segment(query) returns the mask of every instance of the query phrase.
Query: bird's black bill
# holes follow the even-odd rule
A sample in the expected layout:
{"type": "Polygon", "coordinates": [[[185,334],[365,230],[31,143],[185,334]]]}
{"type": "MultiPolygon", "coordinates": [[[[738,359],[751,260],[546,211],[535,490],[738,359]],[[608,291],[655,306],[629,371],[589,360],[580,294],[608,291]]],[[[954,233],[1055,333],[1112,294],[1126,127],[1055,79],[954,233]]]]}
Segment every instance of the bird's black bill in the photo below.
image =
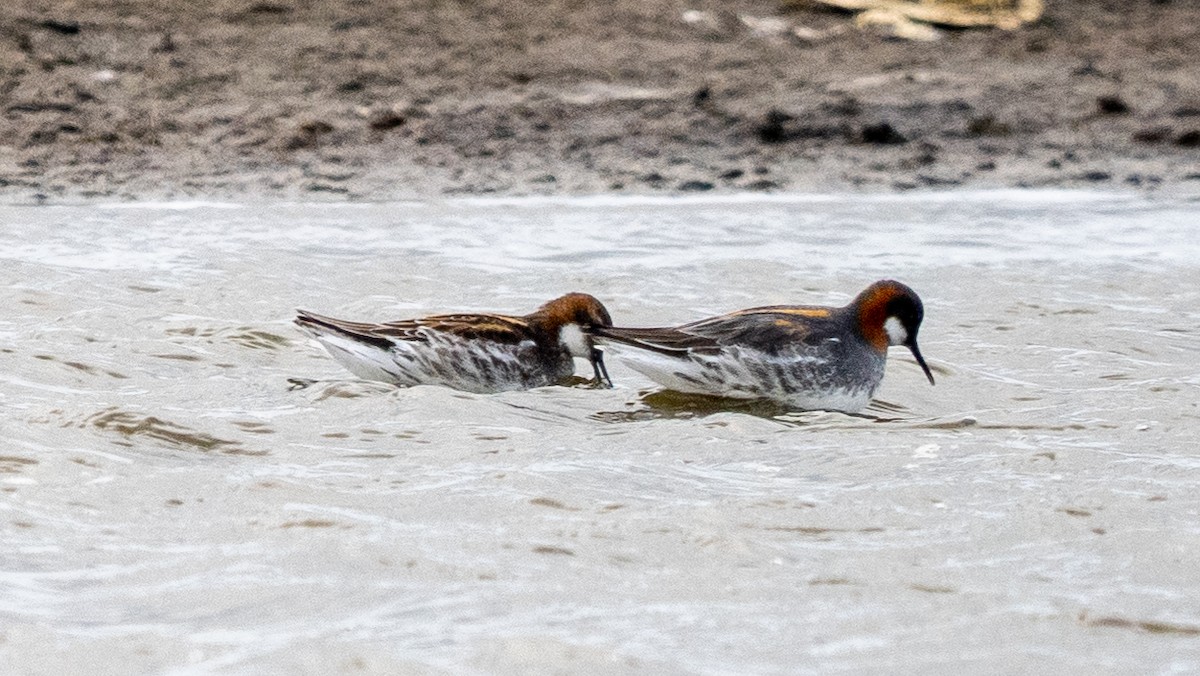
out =
{"type": "Polygon", "coordinates": [[[606,384],[607,388],[612,388],[613,384],[610,378],[603,360],[603,351],[597,348],[593,348],[591,352],[591,362],[594,370],[595,382],[601,385],[606,384]]]}
{"type": "Polygon", "coordinates": [[[907,344],[907,345],[918,363],[924,371],[931,385],[935,384],[934,378],[929,368],[921,354],[915,341],[907,344]]]}

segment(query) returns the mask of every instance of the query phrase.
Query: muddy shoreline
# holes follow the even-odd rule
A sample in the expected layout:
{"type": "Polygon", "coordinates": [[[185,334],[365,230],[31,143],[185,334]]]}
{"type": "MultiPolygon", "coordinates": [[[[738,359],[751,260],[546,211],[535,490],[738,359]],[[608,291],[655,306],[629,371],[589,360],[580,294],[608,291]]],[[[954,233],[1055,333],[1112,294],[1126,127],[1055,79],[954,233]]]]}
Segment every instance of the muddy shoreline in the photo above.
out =
{"type": "Polygon", "coordinates": [[[357,0],[221,2],[200,7],[179,0],[59,3],[44,1],[0,8],[0,199],[6,203],[250,197],[311,200],[386,200],[468,194],[690,193],[714,191],[886,191],[936,188],[1077,187],[1200,195],[1200,6],[1182,1],[1051,2],[1040,21],[1018,30],[944,30],[935,42],[908,42],[854,27],[850,16],[824,8],[759,1],[618,0],[609,4],[412,1],[382,5],[357,0]]]}

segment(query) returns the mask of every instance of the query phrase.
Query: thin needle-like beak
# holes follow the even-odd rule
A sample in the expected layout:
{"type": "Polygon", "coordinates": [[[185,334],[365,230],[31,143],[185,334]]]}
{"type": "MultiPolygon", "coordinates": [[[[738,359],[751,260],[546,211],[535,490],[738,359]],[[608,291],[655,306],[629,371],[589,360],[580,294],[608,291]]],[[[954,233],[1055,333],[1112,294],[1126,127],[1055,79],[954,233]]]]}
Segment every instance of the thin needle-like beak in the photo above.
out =
{"type": "Polygon", "coordinates": [[[603,360],[603,351],[598,348],[593,347],[591,351],[591,361],[594,370],[595,380],[596,384],[603,384],[607,381],[607,387],[612,388],[613,384],[610,378],[603,360]]]}
{"type": "Polygon", "coordinates": [[[931,371],[922,356],[918,348],[917,343],[914,341],[907,343],[907,345],[918,363],[924,371],[931,385],[935,384],[931,371]]]}

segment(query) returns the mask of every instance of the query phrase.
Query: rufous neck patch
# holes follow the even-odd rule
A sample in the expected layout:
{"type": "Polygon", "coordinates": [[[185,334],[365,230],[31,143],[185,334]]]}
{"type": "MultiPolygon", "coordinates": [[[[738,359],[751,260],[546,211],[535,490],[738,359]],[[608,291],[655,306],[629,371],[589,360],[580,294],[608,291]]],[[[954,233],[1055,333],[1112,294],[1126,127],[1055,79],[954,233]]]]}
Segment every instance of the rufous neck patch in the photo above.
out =
{"type": "Polygon", "coordinates": [[[858,309],[858,321],[860,330],[865,339],[874,347],[881,352],[886,352],[890,341],[884,326],[887,318],[887,305],[896,294],[896,290],[889,286],[882,286],[871,291],[866,297],[861,299],[858,309]]]}

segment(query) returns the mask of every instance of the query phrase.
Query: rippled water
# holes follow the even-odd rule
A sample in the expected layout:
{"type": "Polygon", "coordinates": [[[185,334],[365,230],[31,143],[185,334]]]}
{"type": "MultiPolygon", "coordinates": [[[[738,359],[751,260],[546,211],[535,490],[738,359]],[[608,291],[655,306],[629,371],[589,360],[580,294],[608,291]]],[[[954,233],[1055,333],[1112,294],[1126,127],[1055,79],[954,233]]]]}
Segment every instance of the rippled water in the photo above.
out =
{"type": "Polygon", "coordinates": [[[829,673],[1175,673],[1200,671],[1200,409],[1200,203],[1088,194],[1015,192],[887,197],[757,197],[691,200],[490,200],[368,205],[151,204],[103,207],[0,207],[0,533],[0,673],[829,673]],[[593,292],[623,325],[678,322],[754,304],[845,302],[870,281],[888,275],[914,286],[926,301],[922,348],[939,380],[932,388],[904,350],[894,350],[883,389],[865,417],[712,406],[659,393],[636,372],[612,363],[613,391],[558,387],[485,397],[426,387],[403,390],[353,380],[289,324],[297,305],[346,318],[381,319],[467,309],[524,312],[567,290],[593,292]]]}

